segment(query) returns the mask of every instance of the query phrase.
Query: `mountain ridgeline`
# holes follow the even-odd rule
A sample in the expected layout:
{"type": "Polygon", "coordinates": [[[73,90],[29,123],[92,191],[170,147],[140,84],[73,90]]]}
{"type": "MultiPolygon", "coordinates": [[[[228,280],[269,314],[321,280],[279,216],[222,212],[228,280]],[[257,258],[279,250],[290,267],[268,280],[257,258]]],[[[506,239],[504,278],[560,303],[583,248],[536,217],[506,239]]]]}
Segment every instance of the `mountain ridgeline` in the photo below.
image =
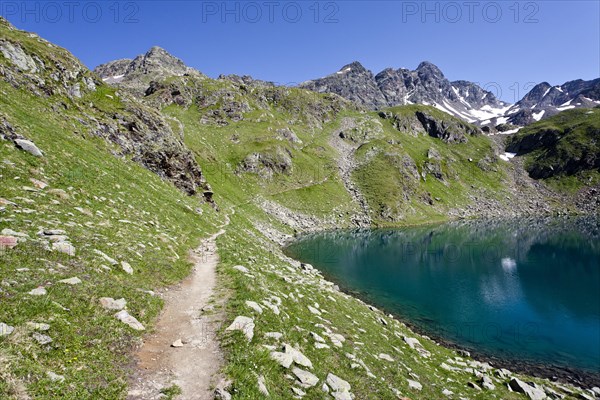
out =
{"type": "Polygon", "coordinates": [[[575,80],[559,86],[552,86],[546,82],[538,84],[519,101],[513,105],[501,101],[491,92],[485,90],[475,83],[463,80],[449,81],[438,67],[431,63],[424,61],[413,71],[403,68],[395,70],[388,68],[375,75],[358,62],[354,62],[343,67],[337,72],[325,77],[304,82],[299,86],[313,91],[335,93],[369,109],[379,109],[392,106],[414,104],[428,104],[468,122],[491,127],[508,123],[517,126],[524,126],[551,116],[563,110],[575,108],[589,108],[600,104],[600,78],[591,81],[575,80]]]}

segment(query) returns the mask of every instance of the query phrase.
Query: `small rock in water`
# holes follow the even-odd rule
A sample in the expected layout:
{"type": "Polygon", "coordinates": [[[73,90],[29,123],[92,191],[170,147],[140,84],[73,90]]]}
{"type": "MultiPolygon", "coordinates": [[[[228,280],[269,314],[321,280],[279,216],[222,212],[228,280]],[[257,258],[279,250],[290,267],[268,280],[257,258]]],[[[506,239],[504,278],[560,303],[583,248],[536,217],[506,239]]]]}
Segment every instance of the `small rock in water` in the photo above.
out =
{"type": "Polygon", "coordinates": [[[0,322],[0,337],[3,336],[7,336],[11,334],[14,330],[14,327],[13,327],[2,322],[0,322]]]}
{"type": "Polygon", "coordinates": [[[58,281],[60,283],[68,284],[71,285],[75,285],[80,284],[83,282],[77,277],[74,277],[70,278],[58,281]]]}
{"type": "Polygon", "coordinates": [[[184,346],[184,345],[181,339],[179,339],[177,340],[171,344],[171,347],[178,348],[180,348],[184,346]]]}
{"type": "Polygon", "coordinates": [[[126,310],[123,310],[115,314],[115,318],[126,324],[132,328],[132,329],[140,331],[145,329],[145,327],[134,317],[129,314],[126,310]]]}
{"type": "Polygon", "coordinates": [[[99,299],[99,301],[102,307],[109,310],[118,310],[116,311],[122,310],[125,308],[127,303],[125,299],[123,298],[116,300],[112,298],[106,297],[104,297],[99,299]]]}
{"type": "Polygon", "coordinates": [[[230,326],[225,330],[229,331],[233,331],[238,330],[242,331],[248,340],[251,341],[254,335],[254,329],[255,325],[253,319],[248,317],[242,316],[237,316],[234,320],[230,326]]]}

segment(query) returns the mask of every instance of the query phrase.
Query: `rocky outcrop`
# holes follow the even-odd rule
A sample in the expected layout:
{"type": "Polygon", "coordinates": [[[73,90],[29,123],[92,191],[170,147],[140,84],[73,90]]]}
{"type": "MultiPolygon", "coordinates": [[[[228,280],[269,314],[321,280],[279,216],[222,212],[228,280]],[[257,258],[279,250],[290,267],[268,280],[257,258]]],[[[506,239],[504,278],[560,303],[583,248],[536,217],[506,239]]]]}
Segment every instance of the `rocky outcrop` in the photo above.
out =
{"type": "Polygon", "coordinates": [[[440,118],[435,116],[425,108],[413,111],[399,113],[392,111],[380,112],[379,116],[384,119],[390,120],[392,124],[398,131],[408,133],[413,135],[424,134],[440,139],[447,143],[464,143],[468,141],[468,136],[476,135],[482,133],[479,129],[460,120],[449,116],[446,118],[440,118]]]}
{"type": "Polygon", "coordinates": [[[185,65],[183,61],[175,57],[162,48],[154,46],[144,54],[138,56],[133,59],[121,59],[97,66],[93,71],[100,76],[104,82],[126,88],[134,92],[136,95],[143,96],[149,88],[151,82],[159,82],[168,77],[175,76],[183,76],[188,75],[203,76],[201,73],[194,69],[185,65]]]}

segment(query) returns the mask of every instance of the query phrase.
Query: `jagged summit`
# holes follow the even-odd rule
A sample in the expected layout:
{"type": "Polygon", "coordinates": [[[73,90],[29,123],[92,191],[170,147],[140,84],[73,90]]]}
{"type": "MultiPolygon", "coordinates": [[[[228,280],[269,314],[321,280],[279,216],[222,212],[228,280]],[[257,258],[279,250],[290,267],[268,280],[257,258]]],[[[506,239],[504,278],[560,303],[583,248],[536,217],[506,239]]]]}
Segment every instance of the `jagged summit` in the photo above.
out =
{"type": "Polygon", "coordinates": [[[476,122],[481,119],[495,117],[502,114],[509,107],[504,103],[498,100],[493,93],[484,90],[475,84],[467,81],[449,82],[439,67],[428,61],[422,61],[414,71],[403,68],[396,69],[387,68],[375,75],[359,62],[355,61],[342,67],[339,71],[320,79],[313,80],[303,83],[300,87],[320,92],[333,92],[370,109],[377,109],[391,106],[411,104],[423,104],[432,105],[444,111],[470,122],[476,122]]]}
{"type": "Polygon", "coordinates": [[[166,50],[158,46],[153,46],[146,53],[139,55],[133,59],[121,59],[109,62],[98,66],[94,70],[105,82],[115,84],[123,85],[137,92],[144,91],[150,82],[163,79],[170,76],[197,75],[201,75],[199,71],[187,66],[182,60],[174,56],[166,50]]]}

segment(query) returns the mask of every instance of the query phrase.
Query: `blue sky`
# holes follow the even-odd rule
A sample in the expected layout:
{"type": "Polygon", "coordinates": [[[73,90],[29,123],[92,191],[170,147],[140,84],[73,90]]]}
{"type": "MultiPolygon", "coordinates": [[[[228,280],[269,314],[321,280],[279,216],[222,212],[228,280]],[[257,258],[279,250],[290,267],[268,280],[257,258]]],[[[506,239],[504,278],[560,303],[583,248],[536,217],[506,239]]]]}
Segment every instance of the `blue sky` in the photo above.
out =
{"type": "Polygon", "coordinates": [[[600,77],[600,1],[380,1],[250,1],[234,2],[212,1],[52,1],[30,2],[0,0],[0,13],[19,28],[36,32],[47,39],[68,49],[90,67],[117,58],[132,58],[157,44],[211,77],[224,73],[244,74],[284,84],[291,84],[333,73],[345,64],[357,60],[376,73],[387,67],[413,69],[424,59],[439,66],[450,80],[464,79],[476,82],[501,96],[504,101],[515,102],[535,84],[545,80],[554,85],[578,78],[591,79],[600,77]]]}

